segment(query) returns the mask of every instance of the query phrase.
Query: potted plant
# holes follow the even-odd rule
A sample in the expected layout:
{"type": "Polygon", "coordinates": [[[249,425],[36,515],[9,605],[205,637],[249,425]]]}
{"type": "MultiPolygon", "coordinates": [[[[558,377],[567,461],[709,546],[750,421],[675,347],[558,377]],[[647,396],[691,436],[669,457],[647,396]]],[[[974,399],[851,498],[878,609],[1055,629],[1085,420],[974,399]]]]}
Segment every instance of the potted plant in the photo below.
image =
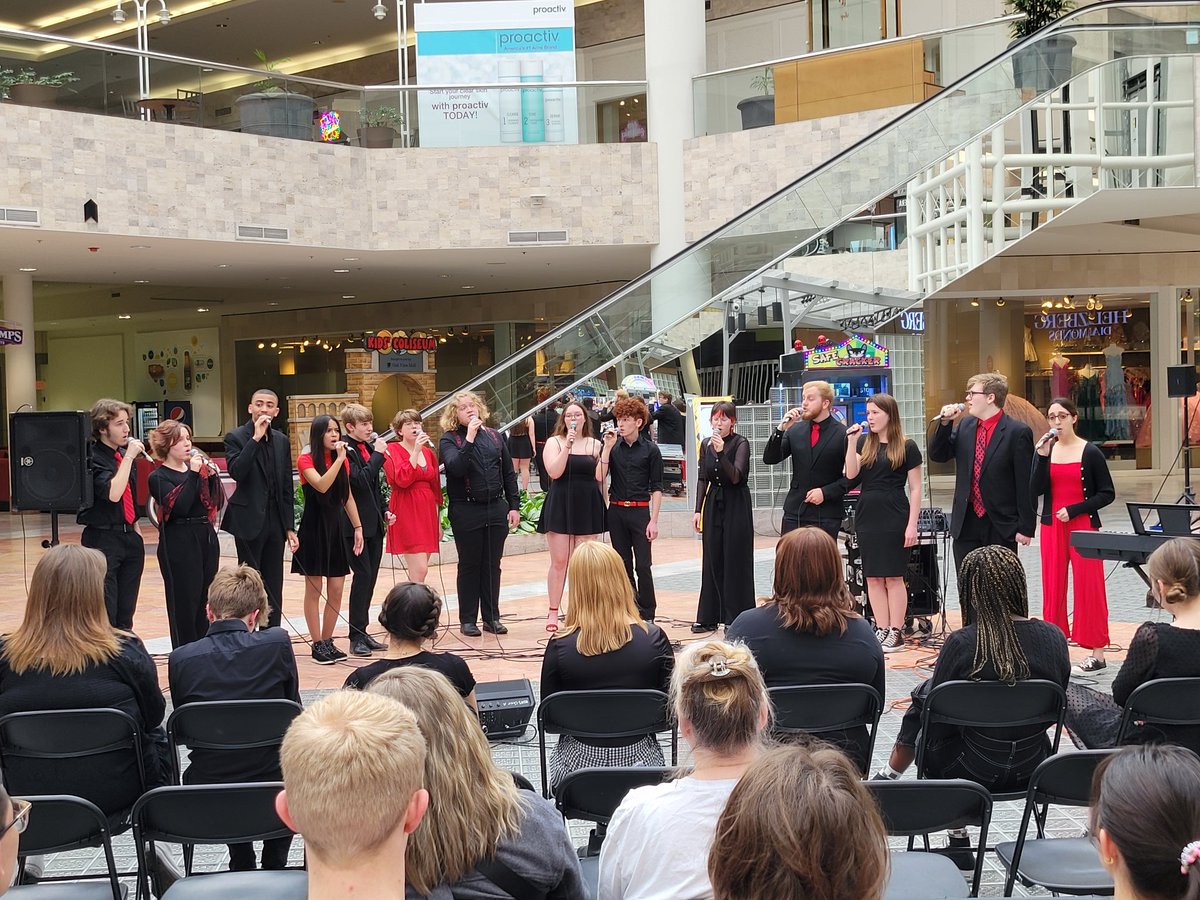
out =
{"type": "Polygon", "coordinates": [[[31,68],[14,69],[0,69],[0,97],[25,105],[44,107],[54,107],[59,89],[70,83],[79,82],[78,78],[70,71],[49,75],[39,75],[31,68]]]}
{"type": "Polygon", "coordinates": [[[750,87],[759,94],[743,99],[737,104],[742,120],[742,130],[773,125],[775,120],[774,109],[774,91],[773,68],[767,67],[757,76],[751,80],[750,87]]]}
{"type": "MultiPolygon", "coordinates": [[[[245,133],[306,140],[311,140],[313,131],[313,116],[316,107],[313,98],[305,94],[285,90],[277,84],[275,79],[268,77],[253,84],[255,91],[237,98],[241,123],[241,131],[245,133]]],[[[266,73],[273,73],[277,65],[287,60],[269,61],[264,51],[257,48],[254,52],[266,73]]]]}
{"type": "Polygon", "coordinates": [[[372,110],[364,109],[361,118],[361,123],[357,132],[360,146],[368,148],[392,148],[397,132],[403,121],[403,115],[393,107],[381,106],[372,110]]]}
{"type": "MultiPolygon", "coordinates": [[[[1035,45],[1016,52],[1012,59],[1015,86],[1019,89],[1045,92],[1065,83],[1072,75],[1072,50],[1077,41],[1066,35],[1044,37],[1035,45]]],[[[1007,0],[1006,13],[1023,14],[1025,18],[1012,23],[1010,29],[1015,43],[1019,43],[1060,18],[1074,8],[1074,0],[1007,0]]]]}

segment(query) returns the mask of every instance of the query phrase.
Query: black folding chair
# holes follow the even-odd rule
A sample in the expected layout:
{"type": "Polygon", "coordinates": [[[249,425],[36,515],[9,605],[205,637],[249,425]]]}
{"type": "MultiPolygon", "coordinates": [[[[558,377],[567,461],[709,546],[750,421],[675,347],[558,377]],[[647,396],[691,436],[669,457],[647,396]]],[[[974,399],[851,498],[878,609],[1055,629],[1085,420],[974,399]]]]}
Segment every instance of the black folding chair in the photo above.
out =
{"type": "Polygon", "coordinates": [[[985,846],[990,823],[993,801],[988,791],[976,783],[961,779],[881,780],[864,783],[875,798],[889,835],[909,838],[909,851],[891,853],[891,873],[883,900],[937,900],[978,895],[983,865],[983,854],[978,852],[969,893],[967,882],[955,864],[945,856],[928,851],[928,835],[933,832],[978,825],[980,832],[980,847],[985,846]],[[913,838],[923,836],[927,848],[923,851],[913,851],[913,838]]]}
{"type": "MultiPolygon", "coordinates": [[[[236,784],[170,786],[154,789],[143,795],[134,806],[132,814],[134,837],[138,858],[139,896],[149,896],[148,879],[155,841],[180,844],[187,849],[196,845],[233,844],[287,837],[293,833],[278,816],[274,800],[284,785],[279,781],[236,784]]],[[[192,874],[191,853],[185,853],[185,877],[192,874]]]]}
{"type": "Polygon", "coordinates": [[[97,847],[102,848],[106,869],[102,875],[85,875],[81,873],[39,877],[39,884],[12,888],[6,896],[20,897],[29,894],[31,900],[47,895],[60,900],[122,900],[126,895],[126,887],[118,882],[118,872],[113,852],[107,818],[99,808],[87,800],[70,795],[35,795],[22,797],[32,804],[26,829],[20,836],[20,855],[18,871],[23,876],[26,857],[97,847]],[[48,886],[45,882],[69,881],[73,883],[48,886]],[[103,883],[78,880],[105,878],[103,883]]]}
{"type": "Polygon", "coordinates": [[[1104,758],[1113,754],[1115,750],[1091,750],[1052,756],[1039,765],[1031,778],[1017,841],[999,843],[995,853],[1007,868],[1004,896],[1011,896],[1015,880],[1018,876],[1025,886],[1042,886],[1056,894],[1089,895],[1113,895],[1114,882],[1101,863],[1097,849],[1089,838],[1046,838],[1045,829],[1048,805],[1086,807],[1090,805],[1092,779],[1096,768],[1104,758]],[[1027,831],[1031,816],[1036,821],[1037,840],[1027,841],[1027,831]]]}
{"type": "Polygon", "coordinates": [[[255,699],[187,703],[174,710],[166,723],[176,784],[181,781],[181,763],[178,750],[180,746],[208,751],[238,751],[280,746],[290,724],[302,711],[302,707],[294,701],[283,699],[255,699]]]}
{"type": "Polygon", "coordinates": [[[775,687],[768,690],[774,710],[773,735],[785,739],[789,735],[808,734],[820,737],[825,736],[844,750],[856,761],[863,775],[869,771],[883,699],[872,686],[859,683],[843,684],[824,684],[775,687]],[[866,728],[867,743],[864,748],[844,732],[858,728],[866,728]]]}
{"type": "Polygon", "coordinates": [[[663,732],[671,732],[671,765],[676,764],[678,756],[678,732],[669,718],[669,707],[666,694],[656,690],[596,690],[559,692],[541,700],[537,713],[542,789],[543,796],[550,798],[546,738],[547,734],[569,735],[582,741],[653,736],[663,732]]]}
{"type": "MultiPolygon", "coordinates": [[[[165,892],[163,900],[209,900],[221,896],[243,900],[307,900],[307,872],[296,870],[284,871],[255,871],[206,874],[181,879],[165,892]]],[[[29,900],[38,900],[32,896],[29,900]]]]}
{"type": "Polygon", "coordinates": [[[1141,685],[1132,692],[1125,705],[1119,730],[1118,745],[1134,742],[1162,742],[1180,744],[1200,754],[1200,677],[1157,678],[1141,685]]]}

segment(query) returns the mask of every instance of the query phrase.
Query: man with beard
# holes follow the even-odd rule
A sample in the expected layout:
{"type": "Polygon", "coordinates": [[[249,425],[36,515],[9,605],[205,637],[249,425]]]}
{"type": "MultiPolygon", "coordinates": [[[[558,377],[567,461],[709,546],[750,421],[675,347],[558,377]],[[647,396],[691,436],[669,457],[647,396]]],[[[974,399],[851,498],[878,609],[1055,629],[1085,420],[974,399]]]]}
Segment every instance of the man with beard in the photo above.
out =
{"type": "Polygon", "coordinates": [[[793,464],[793,474],[784,506],[781,532],[785,534],[799,526],[813,526],[825,531],[836,540],[843,517],[843,499],[849,487],[849,480],[843,476],[846,426],[830,415],[835,392],[827,381],[811,381],[803,386],[801,406],[787,411],[764,448],[763,462],[771,466],[791,456],[793,464]]]}

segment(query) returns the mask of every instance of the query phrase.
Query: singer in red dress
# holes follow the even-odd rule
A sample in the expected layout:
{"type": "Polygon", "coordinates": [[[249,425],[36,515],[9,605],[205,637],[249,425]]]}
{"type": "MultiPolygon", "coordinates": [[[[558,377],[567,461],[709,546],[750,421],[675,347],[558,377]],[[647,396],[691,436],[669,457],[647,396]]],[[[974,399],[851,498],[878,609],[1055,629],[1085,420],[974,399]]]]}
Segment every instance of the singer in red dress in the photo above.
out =
{"type": "Polygon", "coordinates": [[[190,429],[176,420],[166,420],[147,436],[151,453],[163,463],[149,477],[149,490],[158,507],[159,534],[157,556],[164,583],[168,621],[172,647],[176,648],[205,637],[208,629],[206,610],[208,589],[218,569],[220,550],[215,528],[216,515],[223,497],[219,471],[206,456],[193,449],[190,429]]]}
{"type": "Polygon", "coordinates": [[[419,413],[412,408],[397,413],[392,422],[392,428],[401,439],[388,445],[384,467],[385,476],[391,489],[389,509],[395,518],[387,530],[387,553],[403,556],[410,581],[423,583],[427,575],[430,554],[437,552],[440,539],[439,507],[441,500],[440,476],[431,438],[424,431],[419,413]]]}
{"type": "Polygon", "coordinates": [[[1043,619],[1061,628],[1063,634],[1091,652],[1074,671],[1085,674],[1106,668],[1104,650],[1109,642],[1107,604],[1103,561],[1083,558],[1071,544],[1071,533],[1080,530],[1100,530],[1099,510],[1115,501],[1115,489],[1102,451],[1075,433],[1079,413],[1073,401],[1059,397],[1051,402],[1046,416],[1053,429],[1039,441],[1032,463],[1031,492],[1035,505],[1039,496],[1042,500],[1040,552],[1042,561],[1043,619]],[[1068,624],[1067,607],[1068,567],[1074,575],[1074,621],[1068,624]]]}

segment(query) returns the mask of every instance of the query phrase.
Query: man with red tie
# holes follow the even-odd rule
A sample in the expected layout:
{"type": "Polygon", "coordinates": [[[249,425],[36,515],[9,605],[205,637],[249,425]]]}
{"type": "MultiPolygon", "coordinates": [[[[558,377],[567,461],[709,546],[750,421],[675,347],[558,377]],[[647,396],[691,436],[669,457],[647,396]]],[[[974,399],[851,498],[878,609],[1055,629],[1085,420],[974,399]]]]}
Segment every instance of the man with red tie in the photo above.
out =
{"type": "MultiPolygon", "coordinates": [[[[1007,377],[994,372],[975,375],[969,380],[965,404],[949,404],[941,409],[939,425],[929,443],[929,457],[936,462],[956,462],[956,482],[951,523],[956,570],[960,569],[963,558],[975,548],[995,544],[1016,551],[1018,544],[1029,545],[1035,528],[1035,511],[1029,487],[1033,454],[1033,436],[1028,426],[1004,414],[1003,408],[1009,392],[1007,377]]],[[[963,626],[973,623],[974,609],[962,608],[963,626]]]]}
{"type": "Polygon", "coordinates": [[[81,539],[81,545],[101,551],[107,560],[104,593],[108,618],[113,627],[131,631],[145,560],[144,544],[136,523],[138,515],[135,494],[137,458],[145,454],[144,444],[129,435],[133,409],[129,404],[113,399],[99,399],[91,409],[93,443],[90,451],[89,468],[93,482],[93,503],[78,513],[77,522],[85,526],[81,539]]]}
{"type": "MultiPolygon", "coordinates": [[[[349,599],[349,638],[352,655],[358,657],[370,656],[372,651],[386,649],[386,645],[372,638],[367,632],[369,611],[381,562],[387,526],[387,514],[380,487],[380,472],[385,461],[386,441],[378,437],[372,442],[373,416],[370,410],[359,404],[348,404],[341,415],[349,462],[351,491],[358,509],[363,531],[363,550],[361,554],[347,554],[353,576],[349,599]]],[[[344,518],[345,536],[348,542],[354,541],[348,518],[344,518]]]]}

